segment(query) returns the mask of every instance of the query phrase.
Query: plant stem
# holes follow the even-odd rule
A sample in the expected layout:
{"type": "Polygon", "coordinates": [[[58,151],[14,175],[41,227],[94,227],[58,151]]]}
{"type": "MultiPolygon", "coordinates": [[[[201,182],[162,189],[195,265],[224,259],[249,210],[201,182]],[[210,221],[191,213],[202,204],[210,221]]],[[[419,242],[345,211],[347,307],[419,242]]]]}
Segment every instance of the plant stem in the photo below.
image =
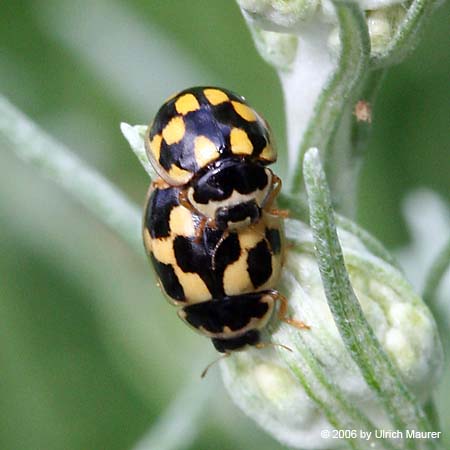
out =
{"type": "MultiPolygon", "coordinates": [[[[345,265],[335,226],[329,191],[319,157],[317,149],[310,149],[304,158],[304,173],[310,208],[311,226],[313,230],[317,259],[327,299],[335,321],[345,345],[354,361],[358,365],[365,380],[383,404],[394,426],[400,430],[412,429],[426,431],[431,431],[431,427],[425,414],[413,395],[404,384],[398,371],[384,351],[362,312],[361,307],[351,285],[345,265]]],[[[405,441],[406,448],[425,448],[423,442],[409,439],[405,441]]],[[[435,446],[433,441],[426,448],[431,448],[435,446]]]]}
{"type": "MultiPolygon", "coordinates": [[[[357,86],[367,69],[369,61],[370,47],[367,27],[358,5],[351,3],[342,3],[336,2],[335,6],[340,28],[341,53],[335,71],[316,101],[313,114],[310,119],[302,140],[299,153],[292,173],[293,178],[290,186],[293,192],[297,193],[302,191],[303,187],[302,178],[302,168],[304,153],[311,147],[317,147],[321,149],[324,160],[327,160],[331,151],[330,145],[337,128],[350,95],[357,86]]],[[[338,198],[346,195],[337,193],[338,198]]]]}
{"type": "Polygon", "coordinates": [[[140,235],[141,221],[141,214],[139,208],[130,202],[123,193],[110,183],[107,179],[84,163],[64,145],[60,143],[50,136],[15,107],[5,97],[0,95],[0,133],[7,141],[16,155],[39,170],[44,175],[64,188],[71,196],[75,198],[83,205],[100,221],[113,230],[139,254],[143,254],[143,248],[140,235]]]}

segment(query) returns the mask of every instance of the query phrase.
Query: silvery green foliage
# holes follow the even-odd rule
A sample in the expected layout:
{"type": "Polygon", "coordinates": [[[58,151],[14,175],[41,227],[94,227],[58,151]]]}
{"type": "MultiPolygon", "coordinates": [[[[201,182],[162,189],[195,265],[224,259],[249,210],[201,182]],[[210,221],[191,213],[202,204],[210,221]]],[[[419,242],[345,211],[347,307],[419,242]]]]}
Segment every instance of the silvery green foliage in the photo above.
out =
{"type": "MultiPolygon", "coordinates": [[[[437,2],[432,0],[407,1],[403,0],[357,0],[345,2],[355,4],[365,15],[372,46],[372,52],[373,56],[386,59],[391,55],[387,54],[396,50],[395,46],[411,46],[412,40],[418,32],[418,27],[433,8],[437,2]]],[[[274,31],[302,36],[312,22],[322,22],[337,26],[338,22],[334,5],[346,3],[341,1],[323,0],[237,0],[245,17],[252,27],[267,31],[274,31]]]]}
{"type": "MultiPolygon", "coordinates": [[[[274,319],[265,340],[290,348],[271,348],[234,354],[221,363],[223,378],[231,397],[243,411],[284,444],[298,448],[332,448],[344,444],[343,440],[323,439],[324,433],[337,429],[358,430],[358,434],[347,442],[354,448],[391,448],[394,443],[383,439],[361,440],[361,431],[374,433],[375,429],[412,429],[430,431],[430,423],[421,408],[428,402],[441,373],[443,354],[436,324],[427,307],[392,260],[365,235],[346,226],[336,228],[329,192],[316,149],[310,149],[305,156],[304,173],[310,212],[310,227],[297,220],[286,220],[286,234],[290,244],[279,290],[288,298],[293,317],[308,324],[311,330],[300,330],[274,319]]],[[[433,441],[416,442],[413,448],[424,449],[433,448],[433,441]]],[[[396,448],[407,448],[411,443],[401,439],[395,443],[396,448]]]]}
{"type": "MultiPolygon", "coordinates": [[[[309,331],[300,331],[288,325],[273,321],[273,334],[265,336],[273,342],[288,346],[293,352],[282,349],[253,350],[233,355],[221,364],[223,379],[230,395],[245,413],[286,445],[299,448],[335,448],[337,440],[321,438],[322,431],[341,428],[370,430],[369,421],[377,428],[394,429],[386,413],[362,376],[360,371],[345,347],[328,306],[314,250],[314,241],[310,227],[299,221],[289,219],[286,224],[287,237],[295,246],[288,253],[280,291],[288,297],[293,316],[311,326],[309,331]],[[320,399],[327,403],[324,410],[320,404],[320,399]],[[337,421],[331,425],[327,416],[337,421]],[[309,396],[308,385],[312,391],[313,399],[309,396]]],[[[426,306],[399,270],[371,253],[357,236],[338,228],[339,237],[351,282],[366,318],[383,348],[397,367],[405,382],[423,404],[429,399],[441,371],[442,351],[434,320],[426,306]]]]}
{"type": "Polygon", "coordinates": [[[360,166],[358,149],[365,134],[364,128],[366,124],[359,124],[352,114],[354,106],[361,99],[370,108],[382,75],[381,69],[401,61],[413,47],[425,21],[437,4],[438,0],[362,0],[358,1],[318,0],[237,0],[252,33],[257,48],[263,58],[277,69],[284,93],[286,111],[289,169],[287,184],[295,192],[302,192],[301,173],[301,163],[307,148],[317,147],[327,162],[327,173],[335,201],[349,214],[353,214],[351,197],[357,172],[360,166]],[[357,139],[352,144],[351,137],[357,135],[357,139]]]}
{"type": "Polygon", "coordinates": [[[123,135],[128,142],[131,148],[135,154],[145,170],[151,179],[155,179],[157,175],[153,167],[149,161],[146,152],[145,148],[144,139],[145,133],[148,127],[145,125],[135,125],[133,126],[123,122],[120,124],[120,128],[123,135]]]}

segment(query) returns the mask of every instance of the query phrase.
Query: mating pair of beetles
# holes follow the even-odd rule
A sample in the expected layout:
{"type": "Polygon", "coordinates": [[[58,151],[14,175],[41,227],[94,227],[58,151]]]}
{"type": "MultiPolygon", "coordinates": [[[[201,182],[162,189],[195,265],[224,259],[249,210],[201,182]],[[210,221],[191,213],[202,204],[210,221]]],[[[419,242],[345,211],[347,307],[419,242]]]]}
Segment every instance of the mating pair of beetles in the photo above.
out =
{"type": "Polygon", "coordinates": [[[279,279],[284,256],[285,244],[282,222],[284,213],[276,209],[275,200],[281,188],[281,181],[267,166],[275,161],[277,156],[267,122],[239,96],[224,89],[209,87],[198,87],[185,90],[172,97],[161,107],[146,133],[145,141],[148,157],[159,177],[150,186],[143,222],[143,238],[145,247],[155,270],[161,287],[171,303],[178,307],[179,317],[202,334],[210,338],[218,351],[227,354],[250,345],[265,346],[260,341],[260,330],[266,326],[278,301],[278,318],[300,328],[308,328],[302,323],[286,317],[287,301],[275,288],[279,279]]]}

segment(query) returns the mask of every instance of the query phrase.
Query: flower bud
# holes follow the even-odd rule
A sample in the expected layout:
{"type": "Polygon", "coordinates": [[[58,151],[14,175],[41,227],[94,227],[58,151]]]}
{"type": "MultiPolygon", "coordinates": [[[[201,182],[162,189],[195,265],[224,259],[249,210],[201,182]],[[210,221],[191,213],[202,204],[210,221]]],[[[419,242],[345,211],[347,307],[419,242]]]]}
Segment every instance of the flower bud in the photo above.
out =
{"type": "MultiPolygon", "coordinates": [[[[335,428],[328,420],[332,415],[349,427],[362,427],[361,423],[344,421],[349,412],[345,408],[345,401],[380,428],[390,426],[388,416],[365,381],[342,340],[327,303],[314,251],[314,244],[311,230],[300,221],[286,220],[286,233],[293,246],[288,253],[279,291],[288,298],[292,316],[311,326],[310,330],[299,330],[274,318],[265,338],[273,343],[288,347],[291,351],[278,347],[249,350],[234,354],[221,363],[223,379],[230,394],[237,405],[263,428],[284,444],[298,448],[335,448],[336,440],[322,438],[324,430],[335,428]]],[[[423,405],[428,399],[440,373],[443,355],[434,320],[426,306],[413,290],[400,271],[370,252],[357,236],[338,228],[338,233],[351,283],[367,320],[385,351],[397,367],[405,383],[423,405]]]]}
{"type": "Polygon", "coordinates": [[[238,0],[238,3],[247,18],[260,27],[269,30],[273,29],[279,31],[290,32],[298,26],[302,22],[306,20],[312,16],[316,10],[320,0],[238,0]]]}
{"type": "Polygon", "coordinates": [[[374,55],[382,53],[391,41],[399,24],[403,19],[407,10],[400,5],[396,5],[391,7],[376,10],[368,11],[366,17],[371,46],[371,53],[374,55]]]}
{"type": "Polygon", "coordinates": [[[255,27],[252,29],[255,44],[261,56],[270,64],[281,70],[285,69],[289,69],[295,58],[298,44],[298,38],[294,35],[275,32],[267,31],[255,27]]]}

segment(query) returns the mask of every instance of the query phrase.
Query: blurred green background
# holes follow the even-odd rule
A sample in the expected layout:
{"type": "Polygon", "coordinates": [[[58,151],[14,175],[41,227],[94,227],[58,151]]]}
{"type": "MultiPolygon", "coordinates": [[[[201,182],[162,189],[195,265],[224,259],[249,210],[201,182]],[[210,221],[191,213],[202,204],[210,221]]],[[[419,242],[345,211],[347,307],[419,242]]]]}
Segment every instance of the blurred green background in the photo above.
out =
{"type": "MultiPolygon", "coordinates": [[[[148,264],[60,189],[17,159],[0,139],[0,319],[1,397],[0,450],[45,450],[130,449],[162,413],[178,391],[196,377],[214,356],[210,343],[182,326],[174,311],[161,297],[148,264]]],[[[102,173],[139,205],[144,199],[149,180],[119,132],[119,122],[148,123],[163,100],[174,92],[191,85],[220,85],[244,95],[271,123],[281,150],[285,142],[281,89],[274,71],[259,58],[235,2],[229,0],[174,2],[159,0],[43,1],[7,0],[2,3],[0,18],[0,91],[43,128],[69,146],[79,157],[102,173]]],[[[415,53],[388,73],[375,108],[373,130],[361,176],[359,222],[392,249],[407,245],[411,236],[402,215],[402,202],[409,191],[426,186],[450,201],[449,114],[450,96],[449,81],[448,26],[449,2],[432,18],[415,53]]],[[[282,447],[261,431],[231,404],[218,380],[219,372],[216,367],[200,385],[202,390],[214,390],[195,433],[186,435],[187,449],[276,449],[282,447]]],[[[442,419],[445,429],[450,430],[450,379],[447,371],[439,396],[439,408],[448,410],[442,419]]],[[[283,157],[275,170],[283,174],[283,157]]]]}

